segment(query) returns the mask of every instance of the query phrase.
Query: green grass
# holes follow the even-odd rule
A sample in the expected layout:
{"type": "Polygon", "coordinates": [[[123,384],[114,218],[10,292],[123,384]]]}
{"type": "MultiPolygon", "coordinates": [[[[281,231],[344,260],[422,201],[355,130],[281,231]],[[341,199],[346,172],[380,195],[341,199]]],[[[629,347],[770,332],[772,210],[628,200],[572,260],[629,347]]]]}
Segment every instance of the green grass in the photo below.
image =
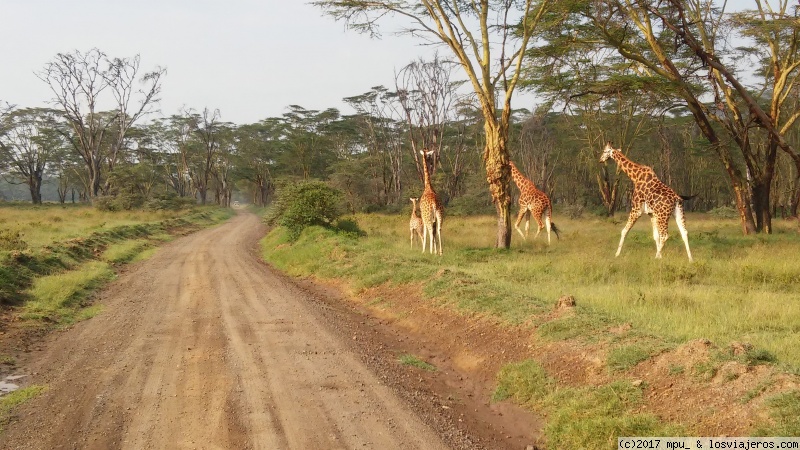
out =
{"type": "Polygon", "coordinates": [[[46,320],[50,322],[69,324],[76,322],[82,316],[78,316],[89,293],[114,277],[114,271],[108,263],[97,261],[92,261],[83,265],[78,269],[54,275],[37,278],[29,292],[31,300],[26,303],[22,309],[21,318],[28,319],[46,320]]]}
{"type": "Polygon", "coordinates": [[[770,414],[770,420],[762,425],[756,430],[755,434],[761,436],[800,436],[800,391],[795,390],[786,393],[778,394],[767,399],[767,404],[771,407],[770,414]]]}
{"type": "Polygon", "coordinates": [[[510,399],[543,413],[547,418],[544,432],[548,448],[616,449],[618,436],[660,436],[679,435],[685,432],[680,426],[663,423],[651,414],[636,412],[642,401],[641,386],[635,386],[628,381],[616,381],[605,385],[579,388],[558,385],[536,361],[529,360],[504,366],[498,375],[498,385],[493,397],[494,402],[510,399]]]}
{"type": "Polygon", "coordinates": [[[111,265],[124,264],[149,257],[157,244],[171,239],[172,234],[213,225],[225,220],[233,214],[232,210],[213,207],[200,207],[178,212],[151,212],[139,211],[103,212],[84,206],[58,206],[0,205],[0,304],[21,306],[22,317],[47,323],[66,324],[98,314],[100,307],[86,308],[88,294],[113,276],[111,265]]]}
{"type": "Polygon", "coordinates": [[[423,370],[430,371],[436,371],[436,367],[411,354],[402,354],[398,359],[402,365],[412,366],[423,370]]]}
{"type": "Polygon", "coordinates": [[[356,218],[368,237],[359,239],[315,227],[305,230],[296,243],[290,244],[282,229],[276,229],[262,242],[265,259],[293,275],[348,279],[355,290],[383,284],[414,283],[424,285],[424,293],[435,302],[468,312],[490,314],[510,324],[530,323],[538,326],[541,334],[551,340],[580,338],[616,324],[630,323],[638,333],[654,336],[673,346],[696,338],[706,338],[723,347],[734,341],[747,342],[773,356],[775,361],[793,370],[800,368],[800,346],[794,345],[800,338],[800,266],[795,263],[800,247],[800,238],[789,223],[776,219],[774,235],[741,236],[738,221],[691,214],[687,220],[695,263],[689,262],[674,223],[661,260],[654,259],[655,249],[648,220],[640,220],[629,234],[620,257],[614,257],[622,224],[595,217],[573,220],[555,215],[554,219],[563,231],[561,240],[554,239],[549,248],[542,237],[523,241],[515,233],[510,250],[492,249],[496,232],[495,217],[447,217],[443,229],[443,258],[408,248],[406,216],[360,215],[356,218]],[[573,295],[578,302],[576,317],[559,319],[560,323],[544,323],[540,318],[563,293],[573,295]],[[587,326],[592,332],[581,331],[587,326]]]}
{"type": "Polygon", "coordinates": [[[132,240],[127,240],[116,244],[110,245],[102,255],[102,259],[114,264],[119,264],[131,262],[151,245],[148,240],[140,239],[136,239],[132,240]]]}
{"type": "Polygon", "coordinates": [[[46,390],[45,386],[32,385],[24,388],[22,388],[0,397],[0,433],[2,433],[4,427],[11,418],[14,408],[35,397],[46,390]]]}
{"type": "Polygon", "coordinates": [[[609,352],[607,358],[607,367],[614,371],[623,371],[631,368],[643,361],[648,359],[652,356],[665,349],[665,347],[653,342],[649,342],[641,343],[638,342],[613,348],[609,352]]]}

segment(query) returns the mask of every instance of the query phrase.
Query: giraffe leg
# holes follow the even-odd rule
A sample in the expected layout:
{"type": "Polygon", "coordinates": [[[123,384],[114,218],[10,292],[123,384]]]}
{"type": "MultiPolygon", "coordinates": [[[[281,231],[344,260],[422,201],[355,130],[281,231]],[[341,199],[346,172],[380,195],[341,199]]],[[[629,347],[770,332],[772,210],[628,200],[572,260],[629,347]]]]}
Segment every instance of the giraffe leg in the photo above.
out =
{"type": "Polygon", "coordinates": [[[545,218],[545,226],[547,233],[548,245],[550,245],[551,241],[551,219],[548,213],[545,218]]]}
{"type": "Polygon", "coordinates": [[[415,230],[413,229],[411,229],[410,232],[410,245],[411,249],[413,249],[413,245],[414,239],[415,230]]]}
{"type": "Polygon", "coordinates": [[[435,248],[436,244],[434,238],[435,234],[434,226],[435,228],[435,223],[431,223],[428,230],[429,234],[429,253],[432,254],[435,252],[435,248]]]}
{"type": "Polygon", "coordinates": [[[525,223],[525,234],[526,240],[529,235],[530,221],[532,213],[532,210],[528,209],[527,214],[526,212],[525,218],[526,222],[525,223]]]}
{"type": "Polygon", "coordinates": [[[688,240],[688,232],[686,228],[683,207],[681,203],[677,203],[675,209],[676,220],[683,242],[684,242],[688,257],[690,261],[694,261],[693,260],[688,240]]]}
{"type": "Polygon", "coordinates": [[[619,244],[618,249],[615,255],[617,257],[620,255],[624,240],[628,232],[639,218],[641,214],[641,209],[637,207],[632,207],[629,217],[628,221],[623,229],[621,233],[621,238],[619,244]]]}
{"type": "Polygon", "coordinates": [[[654,239],[657,251],[656,254],[656,258],[662,258],[660,253],[661,249],[661,244],[658,225],[658,221],[656,216],[654,213],[651,217],[652,230],[653,234],[653,239],[654,239]]]}
{"type": "Polygon", "coordinates": [[[423,226],[422,241],[422,252],[424,255],[426,248],[428,230],[428,224],[424,224],[423,226]]]}
{"type": "Polygon", "coordinates": [[[437,222],[436,220],[437,227],[436,228],[437,233],[438,249],[438,254],[442,256],[442,244],[441,235],[442,221],[442,217],[441,213],[437,212],[436,217],[437,215],[437,222]]]}
{"type": "MultiPolygon", "coordinates": [[[[523,234],[522,230],[518,227],[523,218],[527,212],[527,208],[521,208],[516,221],[515,224],[515,228],[518,232],[523,238],[524,239],[526,239],[526,234],[523,234]]],[[[527,230],[527,222],[526,224],[526,232],[527,230]]]]}
{"type": "Polygon", "coordinates": [[[669,216],[659,216],[657,219],[657,224],[658,228],[656,232],[658,234],[656,258],[658,259],[662,258],[661,251],[664,245],[668,238],[668,222],[669,216]]]}
{"type": "Polygon", "coordinates": [[[540,211],[539,213],[534,215],[534,217],[537,223],[537,231],[535,237],[534,235],[534,239],[536,239],[540,233],[543,228],[545,228],[545,225],[542,220],[542,214],[540,211]]]}

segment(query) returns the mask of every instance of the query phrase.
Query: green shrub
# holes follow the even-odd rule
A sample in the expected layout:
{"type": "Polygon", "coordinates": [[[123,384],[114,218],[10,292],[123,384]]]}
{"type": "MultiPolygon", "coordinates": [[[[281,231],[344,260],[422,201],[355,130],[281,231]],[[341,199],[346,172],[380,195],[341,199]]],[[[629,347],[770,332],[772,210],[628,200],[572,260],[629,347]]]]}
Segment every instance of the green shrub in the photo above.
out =
{"type": "Polygon", "coordinates": [[[305,228],[312,225],[318,225],[331,228],[335,222],[342,214],[344,210],[343,203],[344,194],[322,182],[312,181],[287,186],[283,188],[265,218],[269,225],[279,225],[288,229],[290,240],[296,240],[305,228]]]}
{"type": "Polygon", "coordinates": [[[197,200],[193,197],[181,197],[173,193],[161,194],[147,200],[144,205],[145,209],[153,211],[165,210],[174,211],[191,208],[197,204],[197,200]]]}
{"type": "Polygon", "coordinates": [[[145,197],[139,194],[124,194],[100,196],[92,198],[92,204],[97,210],[104,211],[116,211],[129,210],[143,206],[145,201],[145,197]]]}
{"type": "Polygon", "coordinates": [[[715,217],[722,218],[731,219],[740,217],[738,211],[734,208],[726,206],[721,206],[723,207],[718,207],[708,211],[708,214],[715,217]]]}

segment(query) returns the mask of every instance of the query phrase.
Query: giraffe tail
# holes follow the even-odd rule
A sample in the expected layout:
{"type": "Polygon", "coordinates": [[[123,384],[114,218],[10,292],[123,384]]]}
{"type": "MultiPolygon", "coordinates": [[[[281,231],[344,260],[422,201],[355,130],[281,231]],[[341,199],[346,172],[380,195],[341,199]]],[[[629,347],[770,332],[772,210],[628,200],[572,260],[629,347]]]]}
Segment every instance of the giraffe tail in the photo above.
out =
{"type": "Polygon", "coordinates": [[[693,194],[695,195],[684,196],[686,195],[679,195],[683,200],[687,201],[693,198],[697,197],[698,194],[693,194]]]}
{"type": "Polygon", "coordinates": [[[550,225],[551,229],[555,234],[557,238],[558,239],[560,240],[559,230],[553,222],[551,220],[550,225]]]}

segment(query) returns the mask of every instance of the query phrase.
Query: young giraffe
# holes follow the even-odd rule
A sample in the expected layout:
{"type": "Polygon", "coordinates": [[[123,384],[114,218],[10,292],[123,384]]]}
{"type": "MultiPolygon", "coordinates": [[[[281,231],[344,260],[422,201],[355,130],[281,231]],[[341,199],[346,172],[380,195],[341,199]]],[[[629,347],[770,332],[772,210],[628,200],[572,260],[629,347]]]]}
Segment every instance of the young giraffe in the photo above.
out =
{"type": "Polygon", "coordinates": [[[408,199],[412,202],[412,208],[410,220],[409,224],[410,230],[410,240],[412,250],[415,235],[417,236],[420,243],[422,243],[423,235],[423,224],[422,219],[416,214],[417,204],[416,206],[417,198],[412,198],[408,199]]]}
{"type": "Polygon", "coordinates": [[[618,165],[628,176],[634,184],[633,194],[631,200],[631,208],[628,221],[622,231],[616,257],[620,254],[625,237],[628,232],[643,212],[651,215],[651,220],[653,228],[653,236],[657,247],[656,258],[661,258],[661,252],[664,244],[668,238],[668,222],[671,215],[675,214],[677,224],[685,246],[689,260],[693,260],[689,245],[682,201],[694,196],[680,196],[658,179],[652,168],[632,162],[618,149],[614,149],[608,141],[600,159],[601,164],[609,158],[614,159],[618,165]]]}
{"type": "Polygon", "coordinates": [[[551,222],[552,206],[549,198],[545,193],[537,189],[533,182],[527,178],[520,172],[512,161],[509,161],[513,180],[519,189],[520,193],[519,201],[520,209],[515,225],[516,229],[523,238],[527,240],[531,214],[537,222],[538,226],[537,232],[534,239],[538,236],[542,229],[546,227],[549,246],[550,242],[550,233],[551,229],[559,239],[559,232],[555,224],[551,222]],[[525,234],[520,230],[519,225],[522,220],[527,215],[525,226],[525,234]],[[544,224],[542,218],[543,213],[545,215],[544,224]]]}
{"type": "Polygon", "coordinates": [[[442,255],[441,231],[443,215],[443,208],[437,195],[431,185],[428,167],[428,157],[433,155],[433,151],[420,150],[423,160],[424,190],[420,198],[420,212],[423,225],[423,232],[422,239],[423,247],[422,251],[425,252],[426,240],[430,235],[430,253],[436,252],[440,255],[442,255]],[[436,249],[437,243],[438,241],[438,249],[436,249]]]}

